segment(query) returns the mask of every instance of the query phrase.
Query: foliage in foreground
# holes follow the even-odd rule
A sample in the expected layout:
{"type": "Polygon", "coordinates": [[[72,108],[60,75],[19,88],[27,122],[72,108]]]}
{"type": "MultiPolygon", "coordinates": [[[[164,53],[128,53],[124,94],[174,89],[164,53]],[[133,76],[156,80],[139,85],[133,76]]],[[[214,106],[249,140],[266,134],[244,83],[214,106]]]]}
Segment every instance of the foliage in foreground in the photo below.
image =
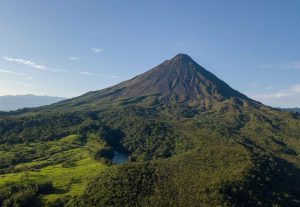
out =
{"type": "Polygon", "coordinates": [[[185,111],[166,108],[160,111],[135,107],[102,111],[84,111],[73,113],[40,115],[30,114],[1,117],[0,162],[1,168],[0,185],[4,186],[1,201],[13,206],[39,205],[50,206],[298,206],[300,194],[299,161],[300,146],[299,142],[300,136],[299,118],[294,114],[284,113],[269,109],[255,109],[233,108],[225,104],[224,106],[192,115],[185,111]],[[130,161],[123,165],[110,165],[113,149],[117,149],[130,155],[130,161]],[[41,192],[36,185],[46,178],[51,182],[53,187],[41,192]],[[26,174],[33,185],[23,184],[26,174]],[[12,188],[7,186],[19,185],[22,187],[12,188]]]}

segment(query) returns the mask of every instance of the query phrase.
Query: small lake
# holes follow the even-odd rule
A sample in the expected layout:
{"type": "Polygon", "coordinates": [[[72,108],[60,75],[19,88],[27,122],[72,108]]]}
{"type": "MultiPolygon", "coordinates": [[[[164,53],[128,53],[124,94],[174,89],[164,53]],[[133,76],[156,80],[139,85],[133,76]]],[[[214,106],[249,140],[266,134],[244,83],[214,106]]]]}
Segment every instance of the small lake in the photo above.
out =
{"type": "Polygon", "coordinates": [[[112,163],[116,164],[120,164],[124,163],[128,161],[128,155],[124,153],[120,152],[116,150],[113,151],[113,156],[112,163]]]}

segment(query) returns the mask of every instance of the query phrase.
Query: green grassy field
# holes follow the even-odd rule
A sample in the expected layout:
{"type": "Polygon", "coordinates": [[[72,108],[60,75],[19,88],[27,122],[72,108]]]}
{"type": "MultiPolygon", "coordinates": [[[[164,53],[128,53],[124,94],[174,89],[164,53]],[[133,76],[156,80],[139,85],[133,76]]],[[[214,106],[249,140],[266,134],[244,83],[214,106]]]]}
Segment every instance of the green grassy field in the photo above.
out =
{"type": "MultiPolygon", "coordinates": [[[[34,182],[35,183],[51,181],[55,190],[51,194],[41,195],[46,202],[51,202],[66,196],[77,196],[82,194],[89,180],[103,170],[108,167],[106,164],[93,160],[88,152],[94,148],[102,148],[103,144],[96,141],[91,135],[86,143],[80,143],[79,136],[77,135],[71,135],[56,141],[41,143],[42,142],[36,143],[17,145],[13,148],[27,152],[35,148],[39,148],[43,145],[45,150],[43,155],[37,158],[27,162],[23,162],[15,165],[11,171],[11,172],[0,175],[0,187],[14,183],[34,182]]],[[[12,148],[11,152],[1,151],[0,153],[0,157],[12,157],[14,154],[14,149],[12,148]]]]}

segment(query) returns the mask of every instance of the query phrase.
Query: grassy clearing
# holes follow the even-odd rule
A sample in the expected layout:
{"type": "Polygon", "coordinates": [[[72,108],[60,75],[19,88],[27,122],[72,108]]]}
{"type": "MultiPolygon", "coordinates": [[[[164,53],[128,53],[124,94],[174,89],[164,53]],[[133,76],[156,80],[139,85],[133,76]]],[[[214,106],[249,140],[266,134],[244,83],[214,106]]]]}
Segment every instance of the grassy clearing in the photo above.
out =
{"type": "MultiPolygon", "coordinates": [[[[52,181],[55,191],[47,195],[43,195],[43,198],[47,201],[52,201],[65,196],[76,196],[81,194],[89,180],[107,167],[104,163],[98,162],[92,159],[89,154],[88,147],[93,146],[101,147],[103,143],[97,143],[93,137],[89,138],[86,145],[79,145],[77,135],[71,135],[57,141],[53,141],[44,143],[46,145],[45,156],[40,157],[31,161],[18,164],[14,166],[14,172],[0,175],[0,187],[8,184],[17,183],[21,183],[27,181],[39,182],[46,181],[52,181]]],[[[19,146],[17,147],[30,148],[38,147],[34,145],[32,146],[19,146]]]]}

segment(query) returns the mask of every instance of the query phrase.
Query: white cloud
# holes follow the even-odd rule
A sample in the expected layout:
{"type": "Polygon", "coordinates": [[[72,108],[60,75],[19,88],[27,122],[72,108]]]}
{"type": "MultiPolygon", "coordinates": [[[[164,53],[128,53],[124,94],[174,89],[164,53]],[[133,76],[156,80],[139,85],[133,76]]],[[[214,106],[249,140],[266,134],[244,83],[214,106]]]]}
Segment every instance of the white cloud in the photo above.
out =
{"type": "Polygon", "coordinates": [[[269,84],[265,84],[256,82],[251,82],[247,84],[249,85],[248,86],[253,89],[259,89],[270,90],[274,88],[274,85],[269,84]]]}
{"type": "Polygon", "coordinates": [[[47,67],[41,64],[38,64],[30,60],[28,60],[20,58],[2,57],[4,58],[2,59],[6,59],[4,60],[11,62],[15,62],[19,64],[28,65],[26,66],[32,67],[39,70],[50,70],[47,67]]]}
{"type": "Polygon", "coordinates": [[[300,61],[291,61],[293,62],[281,63],[274,63],[266,64],[258,65],[259,68],[268,69],[300,69],[300,61]]]}
{"type": "Polygon", "coordinates": [[[78,73],[80,73],[80,74],[92,76],[103,77],[116,79],[119,78],[118,76],[114,75],[109,75],[101,74],[97,74],[85,71],[82,71],[78,73]]]}
{"type": "Polygon", "coordinates": [[[13,74],[15,74],[15,72],[8,70],[6,70],[0,69],[0,73],[13,74]]]}
{"type": "Polygon", "coordinates": [[[73,56],[68,58],[70,59],[68,60],[75,61],[79,60],[79,57],[73,56]]]}
{"type": "Polygon", "coordinates": [[[38,64],[36,63],[31,60],[24,59],[20,58],[13,58],[4,56],[3,59],[10,62],[14,62],[16,63],[25,65],[31,67],[38,70],[35,71],[41,71],[58,72],[63,72],[67,73],[69,71],[61,69],[56,69],[48,67],[44,66],[46,65],[38,64]]]}
{"type": "Polygon", "coordinates": [[[79,73],[82,73],[80,74],[87,75],[95,75],[89,72],[83,71],[79,73]]]}
{"type": "Polygon", "coordinates": [[[250,97],[254,99],[262,102],[269,105],[277,107],[300,107],[300,84],[295,84],[293,85],[292,85],[287,88],[268,93],[262,93],[248,94],[250,97]]]}
{"type": "Polygon", "coordinates": [[[68,70],[60,69],[52,69],[50,67],[48,71],[53,72],[58,72],[65,73],[69,73],[69,71],[68,70]]]}
{"type": "Polygon", "coordinates": [[[259,94],[261,93],[257,94],[252,94],[252,98],[253,97],[256,99],[275,99],[280,98],[287,97],[293,94],[289,93],[290,92],[275,92],[273,93],[265,93],[259,94]]]}
{"type": "Polygon", "coordinates": [[[97,53],[99,53],[103,51],[103,49],[99,48],[91,48],[92,52],[97,53]]]}
{"type": "Polygon", "coordinates": [[[272,85],[266,85],[264,88],[264,89],[269,90],[273,89],[275,87],[272,85]]]}
{"type": "Polygon", "coordinates": [[[13,75],[24,75],[21,73],[15,72],[10,70],[0,69],[0,73],[8,74],[13,75]]]}

